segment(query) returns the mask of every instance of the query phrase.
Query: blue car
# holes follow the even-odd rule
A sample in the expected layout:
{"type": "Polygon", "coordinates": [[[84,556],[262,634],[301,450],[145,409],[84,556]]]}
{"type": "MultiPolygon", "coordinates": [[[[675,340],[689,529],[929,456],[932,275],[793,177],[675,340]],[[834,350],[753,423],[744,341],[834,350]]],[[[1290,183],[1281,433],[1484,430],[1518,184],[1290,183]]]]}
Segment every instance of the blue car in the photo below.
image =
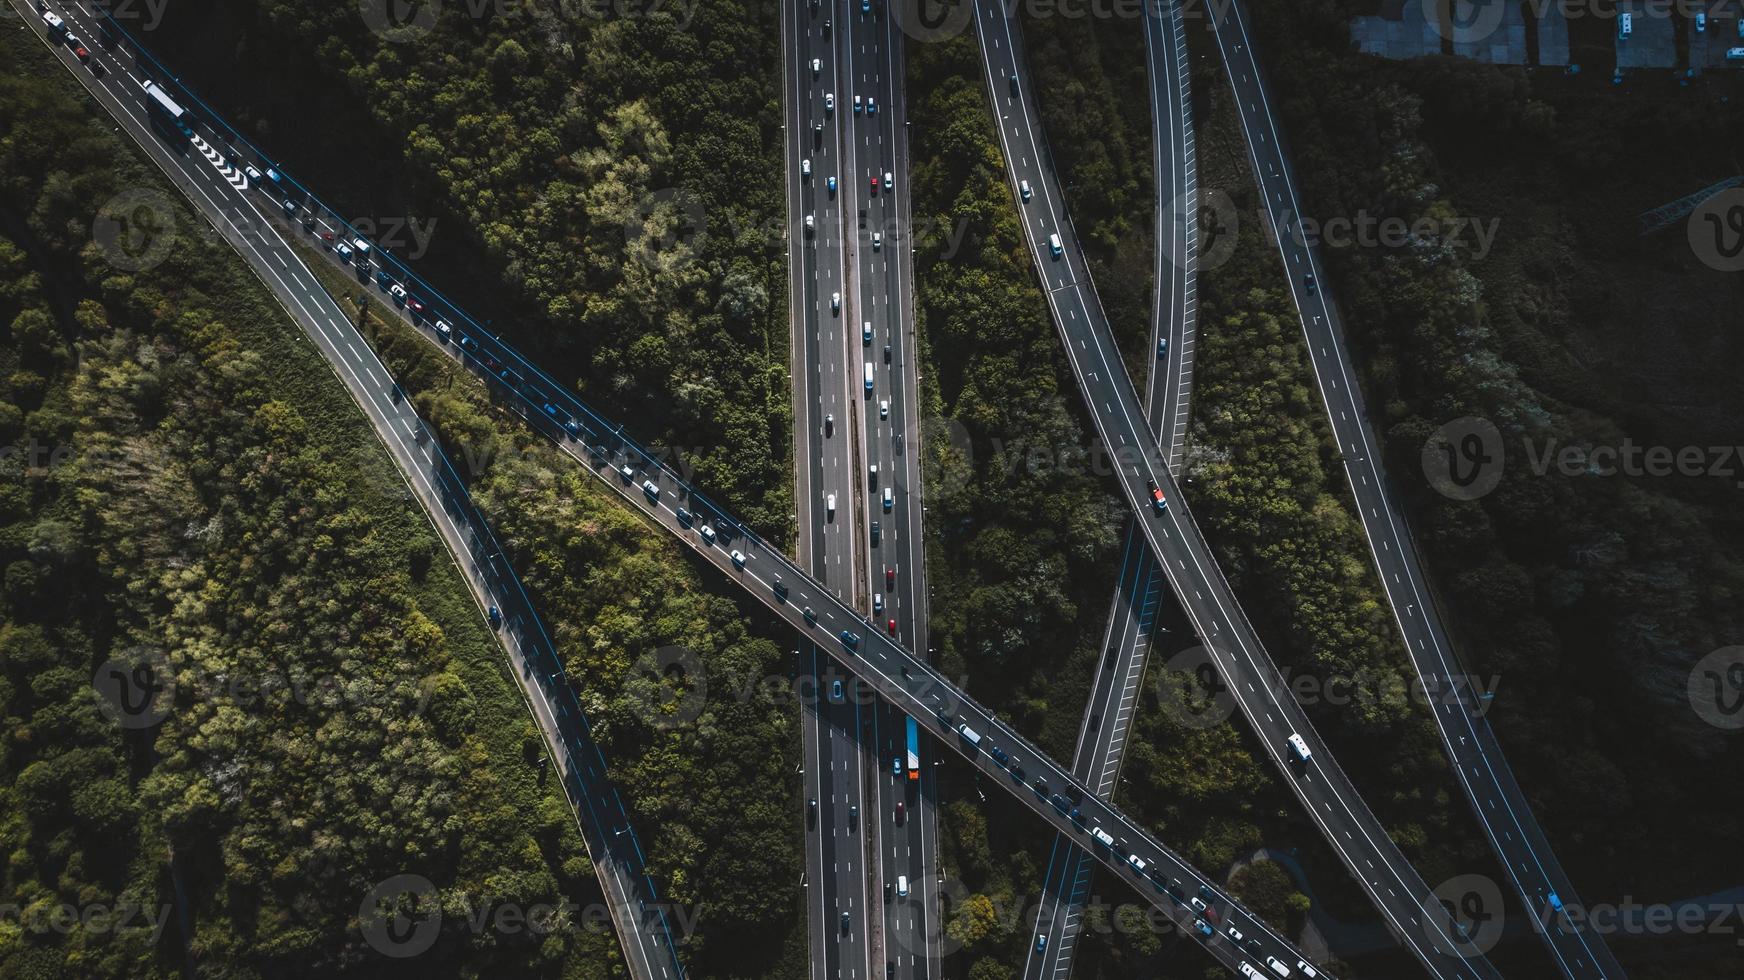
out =
{"type": "Polygon", "coordinates": [[[1210,938],[1215,934],[1213,929],[1204,919],[1195,919],[1194,926],[1204,937],[1210,938]]]}
{"type": "Polygon", "coordinates": [[[839,639],[846,648],[850,650],[857,650],[861,639],[855,634],[844,629],[839,635],[839,639]]]}

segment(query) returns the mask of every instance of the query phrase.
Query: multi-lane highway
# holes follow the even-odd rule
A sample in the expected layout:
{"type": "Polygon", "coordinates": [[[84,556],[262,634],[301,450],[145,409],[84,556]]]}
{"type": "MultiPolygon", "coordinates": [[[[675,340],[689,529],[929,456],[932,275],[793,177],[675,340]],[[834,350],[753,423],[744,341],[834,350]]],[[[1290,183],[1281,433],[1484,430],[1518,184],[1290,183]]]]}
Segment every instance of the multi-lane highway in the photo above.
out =
{"type": "MultiPolygon", "coordinates": [[[[839,98],[847,76],[838,52],[834,10],[814,0],[790,0],[782,5],[791,317],[795,419],[796,511],[800,560],[832,593],[852,605],[865,596],[865,531],[859,499],[861,446],[855,436],[860,378],[848,364],[857,344],[851,328],[850,242],[844,232],[846,207],[839,98]]],[[[861,702],[854,682],[802,633],[799,637],[806,837],[808,945],[814,979],[869,977],[873,955],[877,848],[868,843],[866,821],[875,811],[876,758],[861,736],[873,720],[873,708],[861,702]]]]}
{"type": "Polygon", "coordinates": [[[1120,462],[1116,478],[1214,664],[1227,681],[1228,690],[1309,815],[1408,949],[1437,977],[1495,977],[1494,969],[1464,936],[1439,899],[1400,852],[1336,763],[1262,647],[1177,489],[1166,458],[1147,424],[1083,259],[1026,89],[1030,82],[1009,12],[996,0],[976,0],[976,32],[986,53],[987,85],[1011,183],[1045,295],[1101,438],[1120,462]],[[1290,747],[1291,736],[1302,739],[1306,759],[1290,747]],[[1152,507],[1152,494],[1163,492],[1168,508],[1152,507]],[[1028,202],[1018,190],[1023,181],[1032,189],[1028,202]]]}
{"type": "MultiPolygon", "coordinates": [[[[1168,452],[1169,465],[1178,475],[1188,414],[1195,333],[1198,232],[1196,163],[1185,44],[1179,3],[1174,0],[1146,4],[1144,22],[1151,110],[1155,193],[1155,271],[1152,327],[1147,346],[1145,417],[1168,452]]],[[[1120,574],[1111,603],[1109,621],[1073,759],[1074,772],[1106,800],[1112,796],[1166,583],[1140,528],[1129,518],[1120,574]]],[[[1068,838],[1059,837],[1050,852],[1040,910],[1026,960],[1025,976],[1037,980],[1061,980],[1070,974],[1084,902],[1091,888],[1093,860],[1068,838]]]]}
{"type": "MultiPolygon", "coordinates": [[[[624,948],[624,967],[639,980],[677,980],[683,976],[674,941],[621,798],[606,776],[606,768],[550,640],[492,532],[471,503],[458,474],[351,321],[260,208],[280,211],[283,201],[266,197],[243,171],[249,161],[227,159],[215,149],[234,134],[195,124],[191,138],[170,140],[152,121],[141,84],[148,76],[163,82],[167,77],[129,42],[110,48],[96,42],[101,35],[94,14],[79,4],[51,5],[75,35],[83,40],[91,62],[81,65],[67,45],[48,39],[43,20],[21,1],[11,5],[56,52],[66,66],[253,269],[330,364],[366,416],[452,554],[484,617],[502,619],[497,631],[514,666],[513,673],[555,759],[624,948]]],[[[330,215],[316,213],[313,227],[333,231],[339,228],[330,215]]]]}
{"type": "MultiPolygon", "coordinates": [[[[476,327],[476,321],[388,256],[389,281],[436,303],[461,326],[446,337],[435,331],[432,314],[414,319],[435,348],[489,378],[533,426],[633,506],[797,630],[818,638],[835,660],[981,771],[986,785],[1000,785],[1057,830],[1083,835],[1102,830],[1113,844],[1091,848],[1099,860],[1140,882],[1138,892],[1230,968],[1262,956],[1297,962],[1297,951],[1142,828],[1097,798],[1059,766],[868,621],[864,614],[805,573],[684,482],[675,473],[518,353],[476,327]],[[1194,922],[1237,922],[1249,938],[1240,948],[1219,931],[1203,937],[1194,922]]],[[[393,411],[416,433],[416,422],[360,336],[343,333],[345,319],[334,306],[317,319],[333,332],[321,349],[343,373],[367,361],[374,382],[357,386],[376,411],[393,411]]],[[[190,195],[205,196],[219,220],[233,220],[210,194],[225,195],[238,219],[249,214],[248,228],[262,226],[253,202],[259,194],[214,175],[225,166],[202,155],[179,157],[153,147],[185,180],[209,183],[210,195],[189,183],[190,195]]],[[[306,302],[329,304],[316,281],[273,231],[254,265],[271,281],[298,268],[296,293],[306,302]]],[[[616,841],[629,848],[634,835],[618,826],[602,836],[592,824],[602,864],[617,868],[621,852],[609,850],[616,841]]],[[[113,105],[119,119],[130,113],[139,138],[149,145],[140,101],[113,105]]],[[[108,76],[124,98],[132,95],[117,70],[108,76]]],[[[555,717],[576,717],[559,706],[555,717]]]]}
{"type": "MultiPolygon", "coordinates": [[[[1256,56],[1242,4],[1233,0],[1214,9],[1215,33],[1233,91],[1252,166],[1306,338],[1313,368],[1379,575],[1414,666],[1426,691],[1448,691],[1471,674],[1461,664],[1439,615],[1401,509],[1389,498],[1387,477],[1369,423],[1337,308],[1330,298],[1316,248],[1300,234],[1302,209],[1267,85],[1256,56]]],[[[1531,918],[1546,944],[1558,970],[1568,978],[1623,977],[1623,971],[1601,938],[1559,911],[1583,908],[1504,758],[1486,716],[1464,704],[1441,704],[1432,712],[1461,787],[1531,918]]]]}
{"type": "MultiPolygon", "coordinates": [[[[924,570],[917,351],[913,312],[913,274],[902,34],[882,5],[836,0],[840,60],[847,89],[840,93],[844,212],[856,215],[847,230],[848,276],[847,305],[859,330],[850,357],[861,378],[855,430],[864,477],[856,497],[866,534],[865,571],[873,623],[924,657],[928,648],[924,570]]],[[[877,857],[873,872],[882,903],[874,911],[874,975],[917,980],[938,975],[935,772],[930,744],[919,746],[920,768],[913,779],[906,770],[905,717],[885,702],[876,704],[866,744],[875,763],[873,787],[877,857]]]]}

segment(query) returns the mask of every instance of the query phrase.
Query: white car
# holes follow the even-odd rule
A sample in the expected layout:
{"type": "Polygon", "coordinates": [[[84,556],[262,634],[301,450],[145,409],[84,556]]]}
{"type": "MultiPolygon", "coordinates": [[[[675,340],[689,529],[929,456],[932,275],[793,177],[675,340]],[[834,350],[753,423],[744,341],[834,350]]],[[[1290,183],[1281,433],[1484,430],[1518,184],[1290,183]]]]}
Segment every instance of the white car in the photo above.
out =
{"type": "Polygon", "coordinates": [[[879,405],[880,419],[888,419],[889,415],[889,399],[881,399],[879,405]]]}
{"type": "Polygon", "coordinates": [[[407,297],[407,293],[403,286],[398,283],[394,283],[389,290],[390,296],[398,303],[404,303],[407,297]]]}
{"type": "Polygon", "coordinates": [[[650,480],[645,480],[642,486],[643,491],[652,501],[657,501],[659,497],[660,491],[657,485],[650,480]]]}
{"type": "Polygon", "coordinates": [[[833,175],[827,178],[827,189],[830,197],[834,198],[838,186],[836,177],[833,175]]]}
{"type": "Polygon", "coordinates": [[[815,58],[811,60],[811,68],[814,78],[819,76],[821,69],[821,59],[815,58]]]}
{"type": "Polygon", "coordinates": [[[735,568],[739,569],[743,569],[747,560],[745,555],[737,549],[733,549],[730,553],[730,557],[735,568]]]}
{"type": "Polygon", "coordinates": [[[826,510],[828,519],[833,520],[836,508],[836,495],[833,493],[826,495],[826,510]]]}
{"type": "Polygon", "coordinates": [[[1303,960],[1298,960],[1297,967],[1302,972],[1305,977],[1312,978],[1318,977],[1318,973],[1312,965],[1303,960]]]}
{"type": "Polygon", "coordinates": [[[1232,941],[1239,944],[1244,940],[1244,934],[1234,926],[1231,925],[1226,928],[1226,933],[1232,941]]]}
{"type": "Polygon", "coordinates": [[[862,332],[863,344],[870,345],[872,341],[873,333],[870,321],[863,321],[863,328],[862,332]]]}
{"type": "Polygon", "coordinates": [[[893,188],[894,182],[893,172],[886,171],[884,175],[885,179],[885,188],[887,193],[893,188]]]}
{"type": "Polygon", "coordinates": [[[868,96],[866,104],[866,111],[868,115],[875,114],[876,112],[876,103],[874,98],[868,96]]]}
{"type": "Polygon", "coordinates": [[[853,112],[857,114],[861,113],[863,108],[862,99],[858,94],[853,97],[853,112]]]}
{"type": "Polygon", "coordinates": [[[811,162],[809,158],[802,160],[802,178],[809,178],[811,174],[811,162]]]}
{"type": "Polygon", "coordinates": [[[827,113],[833,113],[835,103],[834,102],[833,93],[825,93],[824,98],[824,105],[827,113]]]}
{"type": "Polygon", "coordinates": [[[832,292],[831,305],[832,313],[839,314],[841,306],[841,298],[839,292],[832,292]]]}
{"type": "Polygon", "coordinates": [[[1020,180],[1020,196],[1022,201],[1026,203],[1031,200],[1032,194],[1032,190],[1027,180],[1020,180]]]}
{"type": "Polygon", "coordinates": [[[451,340],[452,330],[450,325],[444,320],[439,319],[434,322],[433,328],[443,340],[446,342],[451,340]]]}
{"type": "Polygon", "coordinates": [[[341,242],[335,246],[335,252],[340,261],[350,265],[352,259],[352,249],[348,244],[341,242]]]}
{"type": "Polygon", "coordinates": [[[1281,978],[1288,978],[1291,974],[1290,968],[1274,957],[1268,957],[1267,962],[1268,966],[1274,974],[1281,978]]]}
{"type": "Polygon", "coordinates": [[[716,540],[716,533],[712,526],[704,524],[700,529],[700,533],[706,544],[713,546],[716,540]]]}
{"type": "Polygon", "coordinates": [[[246,176],[251,182],[258,183],[264,179],[260,171],[254,165],[250,164],[244,166],[244,172],[246,176]]]}
{"type": "Polygon", "coordinates": [[[1127,862],[1132,869],[1138,874],[1143,875],[1146,868],[1146,862],[1135,854],[1128,856],[1127,862]]]}
{"type": "Polygon", "coordinates": [[[872,233],[872,247],[875,252],[881,250],[882,237],[880,232],[876,231],[872,233]]]}
{"type": "Polygon", "coordinates": [[[809,234],[815,231],[815,218],[813,214],[807,214],[804,223],[806,231],[809,234]]]}
{"type": "Polygon", "coordinates": [[[874,593],[873,600],[873,609],[874,613],[881,613],[884,608],[884,603],[882,593],[874,593]]]}

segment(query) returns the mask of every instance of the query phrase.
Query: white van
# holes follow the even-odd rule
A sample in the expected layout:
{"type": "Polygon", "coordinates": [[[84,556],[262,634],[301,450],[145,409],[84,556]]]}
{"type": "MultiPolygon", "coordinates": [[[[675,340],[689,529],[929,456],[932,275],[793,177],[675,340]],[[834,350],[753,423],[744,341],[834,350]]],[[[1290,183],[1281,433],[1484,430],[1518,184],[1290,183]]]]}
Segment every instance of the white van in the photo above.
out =
{"type": "Polygon", "coordinates": [[[826,500],[826,506],[827,516],[829,520],[833,520],[836,508],[836,495],[832,493],[827,495],[826,500]]]}
{"type": "Polygon", "coordinates": [[[1267,964],[1274,974],[1281,978],[1287,978],[1291,976],[1291,971],[1286,965],[1274,957],[1268,957],[1267,964]]]}
{"type": "Polygon", "coordinates": [[[1049,236],[1049,245],[1052,256],[1056,259],[1060,258],[1063,253],[1063,248],[1060,236],[1056,233],[1049,236]]]}
{"type": "Polygon", "coordinates": [[[873,364],[870,360],[864,363],[864,388],[868,397],[872,393],[874,385],[873,372],[873,364]]]}
{"type": "Polygon", "coordinates": [[[908,894],[908,880],[906,875],[899,875],[897,880],[896,893],[898,897],[906,897],[908,894]]]}
{"type": "Polygon", "coordinates": [[[1288,737],[1287,741],[1294,754],[1300,762],[1307,762],[1311,757],[1311,751],[1303,738],[1297,733],[1292,732],[1288,737]]]}

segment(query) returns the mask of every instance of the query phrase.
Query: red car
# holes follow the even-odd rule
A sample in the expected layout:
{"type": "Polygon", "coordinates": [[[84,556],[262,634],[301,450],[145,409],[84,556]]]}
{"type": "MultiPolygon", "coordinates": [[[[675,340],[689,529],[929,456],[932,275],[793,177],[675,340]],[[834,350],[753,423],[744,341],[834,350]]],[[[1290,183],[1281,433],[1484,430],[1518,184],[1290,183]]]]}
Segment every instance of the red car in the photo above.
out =
{"type": "Polygon", "coordinates": [[[885,576],[886,580],[886,588],[890,589],[894,588],[895,580],[895,573],[894,568],[887,567],[885,576]]]}
{"type": "Polygon", "coordinates": [[[895,804],[895,821],[899,824],[903,823],[905,816],[905,806],[903,801],[897,801],[895,804]]]}
{"type": "Polygon", "coordinates": [[[877,194],[879,187],[879,177],[873,174],[870,178],[870,192],[873,196],[877,194]]]}
{"type": "Polygon", "coordinates": [[[426,312],[427,308],[425,304],[415,296],[409,296],[407,303],[409,310],[415,315],[422,315],[426,312]]]}
{"type": "Polygon", "coordinates": [[[80,44],[75,44],[73,52],[78,60],[82,63],[89,63],[90,59],[90,54],[87,48],[80,44]]]}
{"type": "Polygon", "coordinates": [[[888,619],[887,628],[888,635],[895,637],[897,634],[897,624],[895,618],[888,619]]]}

